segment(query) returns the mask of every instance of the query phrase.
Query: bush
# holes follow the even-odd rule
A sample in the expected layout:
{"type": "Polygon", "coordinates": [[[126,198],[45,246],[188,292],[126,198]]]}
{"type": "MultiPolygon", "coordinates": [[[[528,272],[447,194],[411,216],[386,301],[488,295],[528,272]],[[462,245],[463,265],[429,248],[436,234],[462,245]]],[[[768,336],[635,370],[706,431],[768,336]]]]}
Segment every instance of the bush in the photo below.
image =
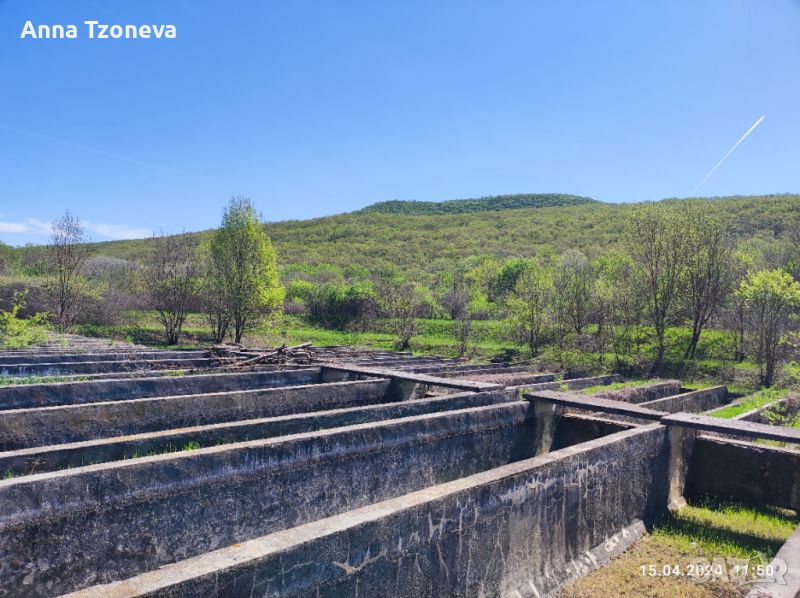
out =
{"type": "Polygon", "coordinates": [[[353,284],[326,283],[316,287],[307,299],[310,319],[315,323],[341,330],[356,328],[366,328],[376,315],[378,302],[375,287],[369,282],[358,282],[353,284]]]}
{"type": "Polygon", "coordinates": [[[10,311],[0,311],[0,346],[7,349],[17,349],[33,345],[42,344],[47,341],[46,314],[38,313],[27,319],[20,318],[20,311],[25,307],[25,299],[27,292],[15,292],[10,311]]]}

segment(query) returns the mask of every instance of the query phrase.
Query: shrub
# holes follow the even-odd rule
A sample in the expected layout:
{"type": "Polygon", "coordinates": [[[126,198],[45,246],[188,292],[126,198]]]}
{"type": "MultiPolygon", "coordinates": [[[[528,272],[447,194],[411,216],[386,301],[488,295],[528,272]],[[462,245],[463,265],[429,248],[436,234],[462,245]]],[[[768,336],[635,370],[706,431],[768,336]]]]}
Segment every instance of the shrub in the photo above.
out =
{"type": "Polygon", "coordinates": [[[25,299],[27,291],[15,293],[12,302],[11,311],[0,311],[0,346],[9,349],[16,349],[38,344],[42,344],[47,341],[46,314],[38,313],[27,319],[20,318],[20,311],[25,307],[25,299]]]}

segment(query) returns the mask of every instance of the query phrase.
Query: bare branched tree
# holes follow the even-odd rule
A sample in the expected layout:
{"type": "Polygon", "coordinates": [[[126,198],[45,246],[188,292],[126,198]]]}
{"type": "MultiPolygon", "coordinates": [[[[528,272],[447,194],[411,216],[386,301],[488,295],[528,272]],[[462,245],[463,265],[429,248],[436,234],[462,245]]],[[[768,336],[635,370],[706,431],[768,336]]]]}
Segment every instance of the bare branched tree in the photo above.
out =
{"type": "Polygon", "coordinates": [[[154,250],[143,265],[144,283],[148,306],[157,312],[165,331],[166,344],[174,344],[178,342],[190,303],[198,291],[198,279],[194,245],[186,235],[168,236],[154,237],[154,250]]]}
{"type": "Polygon", "coordinates": [[[48,252],[48,265],[52,275],[52,279],[47,288],[52,307],[53,321],[61,332],[67,330],[75,321],[86,281],[83,271],[90,252],[81,222],[67,211],[63,217],[51,224],[52,231],[48,252]]]}

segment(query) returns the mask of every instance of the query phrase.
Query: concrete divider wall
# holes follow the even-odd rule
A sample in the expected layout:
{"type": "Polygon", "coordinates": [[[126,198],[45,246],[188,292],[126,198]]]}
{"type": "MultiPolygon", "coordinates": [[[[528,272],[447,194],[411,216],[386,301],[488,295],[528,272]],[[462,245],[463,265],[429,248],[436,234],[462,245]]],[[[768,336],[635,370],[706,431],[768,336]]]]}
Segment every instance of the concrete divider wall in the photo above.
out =
{"type": "Polygon", "coordinates": [[[625,402],[638,403],[648,402],[678,394],[681,388],[680,380],[667,380],[665,381],[658,381],[641,386],[624,387],[617,389],[600,391],[594,394],[596,397],[625,402]]]}
{"type": "Polygon", "coordinates": [[[0,588],[17,596],[51,595],[127,576],[220,547],[346,511],[428,486],[455,479],[532,456],[535,425],[530,406],[521,400],[499,405],[348,427],[294,436],[198,450],[0,481],[0,588]]]}
{"type": "MultiPolygon", "coordinates": [[[[118,460],[162,452],[177,451],[191,443],[208,446],[295,434],[376,421],[496,404],[517,400],[516,393],[508,391],[452,394],[447,397],[328,410],[318,410],[312,407],[309,412],[290,415],[206,425],[75,443],[25,449],[0,453],[0,473],[29,474],[32,469],[37,473],[118,460]]],[[[389,382],[356,382],[359,387],[373,386],[382,391],[389,382]]],[[[365,395],[365,402],[380,400],[381,393],[377,392],[373,395],[365,395]]],[[[342,390],[353,391],[355,387],[347,386],[342,390]]]]}
{"type": "Polygon", "coordinates": [[[696,440],[690,461],[686,486],[687,498],[701,499],[708,496],[760,506],[768,505],[791,509],[800,510],[800,452],[766,445],[700,435],[696,440]]]}
{"type": "Polygon", "coordinates": [[[406,495],[169,566],[106,588],[96,587],[78,594],[82,597],[157,596],[183,597],[206,596],[375,596],[405,598],[411,596],[546,596],[556,591],[565,580],[596,566],[586,552],[597,546],[610,552],[626,541],[626,531],[663,513],[666,504],[667,436],[665,427],[653,425],[616,434],[406,495]]]}
{"type": "Polygon", "coordinates": [[[174,359],[133,360],[115,361],[92,361],[61,363],[46,363],[0,364],[0,375],[7,376],[51,376],[132,372],[147,370],[177,370],[187,368],[211,368],[217,366],[219,362],[215,359],[203,358],[176,358],[174,359]]]}
{"type": "Polygon", "coordinates": [[[179,351],[165,350],[163,351],[119,351],[111,353],[54,353],[40,352],[19,354],[6,352],[0,352],[0,366],[6,365],[48,363],[97,362],[131,360],[135,361],[167,359],[192,359],[208,357],[208,352],[203,350],[193,350],[179,351]]]}
{"type": "Polygon", "coordinates": [[[186,395],[5,411],[0,414],[0,450],[5,451],[170,429],[249,419],[279,416],[325,409],[331,409],[388,402],[389,380],[372,379],[354,382],[301,385],[259,390],[186,395]]]}
{"type": "Polygon", "coordinates": [[[656,400],[639,403],[640,406],[652,409],[671,413],[686,412],[700,412],[709,410],[718,407],[726,402],[727,398],[727,386],[717,386],[688,392],[656,400]]]}
{"type": "Polygon", "coordinates": [[[548,390],[559,390],[563,384],[570,390],[579,390],[593,386],[609,384],[620,382],[622,379],[618,373],[610,375],[582,378],[569,379],[561,381],[546,382],[534,384],[525,384],[524,388],[531,391],[548,390]]]}
{"type": "Polygon", "coordinates": [[[589,441],[634,427],[634,425],[601,417],[595,416],[568,414],[562,414],[553,439],[552,451],[589,441]]]}
{"type": "Polygon", "coordinates": [[[320,382],[320,368],[296,370],[214,374],[186,376],[164,376],[148,378],[105,380],[0,387],[0,409],[12,409],[132,399],[161,396],[274,387],[295,384],[306,384],[320,382]]]}

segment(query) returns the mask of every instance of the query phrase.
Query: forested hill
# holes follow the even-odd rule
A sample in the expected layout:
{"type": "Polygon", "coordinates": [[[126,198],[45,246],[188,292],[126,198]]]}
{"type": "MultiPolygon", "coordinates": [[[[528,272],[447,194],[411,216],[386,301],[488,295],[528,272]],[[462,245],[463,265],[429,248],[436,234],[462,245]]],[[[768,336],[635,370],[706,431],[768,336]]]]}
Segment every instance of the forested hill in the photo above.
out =
{"type": "MultiPolygon", "coordinates": [[[[456,261],[473,260],[479,256],[492,255],[499,259],[559,254],[570,248],[581,249],[590,259],[621,248],[626,222],[634,204],[617,204],[589,201],[582,203],[557,207],[520,208],[485,212],[431,215],[362,211],[308,220],[267,223],[267,229],[276,247],[280,265],[305,264],[311,265],[332,264],[344,269],[361,269],[372,274],[395,270],[419,282],[430,282],[440,272],[452,269],[456,261]]],[[[763,243],[778,239],[789,239],[791,230],[800,231],[800,195],[776,195],[666,201],[713,202],[731,215],[739,238],[763,243]]],[[[136,260],[148,253],[152,240],[103,242],[95,245],[96,254],[136,260]]],[[[198,241],[209,237],[211,231],[188,233],[198,241]]],[[[164,223],[164,228],[180,228],[180,222],[164,223]]],[[[35,253],[39,249],[29,248],[21,251],[35,253]]]]}
{"type": "Polygon", "coordinates": [[[562,207],[597,202],[592,198],[561,194],[513,194],[509,195],[488,196],[476,199],[468,199],[450,200],[438,202],[430,201],[408,201],[398,200],[379,202],[363,208],[359,213],[372,213],[422,215],[460,214],[490,211],[531,208],[556,207],[562,207]]]}

